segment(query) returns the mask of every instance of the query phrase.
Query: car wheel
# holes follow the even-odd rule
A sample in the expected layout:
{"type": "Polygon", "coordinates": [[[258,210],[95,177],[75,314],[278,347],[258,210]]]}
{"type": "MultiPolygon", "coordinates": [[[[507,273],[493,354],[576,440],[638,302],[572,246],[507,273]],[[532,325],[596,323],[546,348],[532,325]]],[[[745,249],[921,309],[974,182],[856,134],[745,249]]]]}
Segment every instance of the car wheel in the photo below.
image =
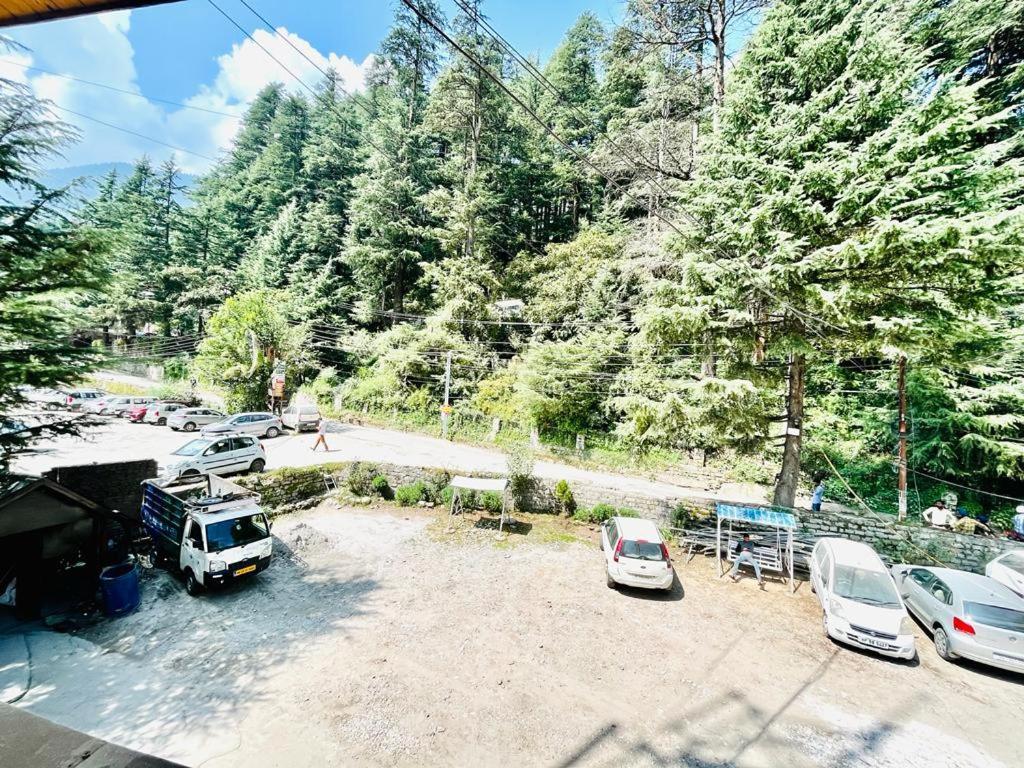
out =
{"type": "Polygon", "coordinates": [[[196,424],[192,422],[188,422],[183,425],[184,431],[189,432],[193,432],[196,428],[196,424]]]}
{"type": "Polygon", "coordinates": [[[181,473],[178,478],[179,480],[188,482],[200,476],[201,472],[196,469],[190,469],[181,473]]]}
{"type": "Polygon", "coordinates": [[[942,626],[939,626],[934,629],[933,639],[937,653],[940,657],[946,661],[952,661],[956,658],[955,654],[951,651],[948,635],[942,626]]]}
{"type": "Polygon", "coordinates": [[[826,638],[830,637],[828,629],[828,618],[827,614],[823,610],[822,619],[822,626],[824,634],[825,634],[826,638]]]}
{"type": "Polygon", "coordinates": [[[609,589],[617,589],[617,584],[611,576],[610,573],[606,573],[606,583],[609,589]]]}
{"type": "Polygon", "coordinates": [[[45,406],[45,410],[52,411],[54,411],[58,410],[58,405],[55,403],[47,403],[45,406]]]}
{"type": "Polygon", "coordinates": [[[166,426],[167,420],[166,422],[166,418],[162,418],[162,417],[157,419],[156,425],[159,426],[166,426]]]}
{"type": "Polygon", "coordinates": [[[280,434],[280,430],[276,427],[272,427],[267,428],[266,434],[266,438],[271,439],[276,437],[280,434]]]}
{"type": "Polygon", "coordinates": [[[191,570],[191,569],[185,571],[185,584],[186,592],[191,596],[196,597],[202,592],[202,586],[198,581],[191,570]]]}
{"type": "Polygon", "coordinates": [[[250,468],[250,472],[259,473],[263,471],[265,467],[265,462],[261,459],[256,459],[251,463],[250,468]]]}

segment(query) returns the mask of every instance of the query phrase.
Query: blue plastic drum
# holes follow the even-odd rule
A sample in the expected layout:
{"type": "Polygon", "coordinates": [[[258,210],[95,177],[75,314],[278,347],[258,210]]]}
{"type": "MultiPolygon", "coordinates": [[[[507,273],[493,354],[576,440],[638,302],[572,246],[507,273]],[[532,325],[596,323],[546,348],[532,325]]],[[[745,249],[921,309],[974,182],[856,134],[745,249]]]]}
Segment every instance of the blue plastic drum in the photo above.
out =
{"type": "Polygon", "coordinates": [[[137,608],[140,602],[139,573],[134,563],[129,562],[104,568],[100,575],[100,582],[104,611],[107,616],[119,616],[129,613],[137,608]]]}

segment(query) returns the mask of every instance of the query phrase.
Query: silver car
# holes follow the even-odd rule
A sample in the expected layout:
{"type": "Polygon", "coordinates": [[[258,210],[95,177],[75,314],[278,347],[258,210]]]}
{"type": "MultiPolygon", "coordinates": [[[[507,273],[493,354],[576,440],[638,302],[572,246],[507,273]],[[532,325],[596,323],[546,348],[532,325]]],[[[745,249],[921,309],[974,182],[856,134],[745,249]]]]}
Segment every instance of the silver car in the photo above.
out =
{"type": "Polygon", "coordinates": [[[293,404],[283,410],[281,418],[283,426],[297,431],[310,430],[315,430],[321,418],[321,415],[316,405],[308,404],[293,404]]]}
{"type": "Polygon", "coordinates": [[[1005,670],[1024,672],[1024,600],[1008,588],[988,577],[956,569],[903,565],[897,565],[892,568],[894,578],[908,610],[932,633],[937,653],[947,662],[962,657],[1005,670]]]}
{"type": "Polygon", "coordinates": [[[91,389],[76,389],[68,391],[65,406],[68,410],[79,411],[85,410],[85,406],[106,397],[106,393],[99,390],[91,389]]]}
{"type": "Polygon", "coordinates": [[[160,401],[148,407],[142,421],[146,423],[155,424],[159,426],[163,426],[167,424],[168,417],[176,411],[188,408],[186,404],[178,402],[164,401],[160,401]]]}
{"type": "Polygon", "coordinates": [[[145,396],[123,396],[109,400],[104,408],[100,413],[108,414],[122,417],[126,415],[128,411],[140,405],[146,405],[156,401],[156,398],[145,396]]]}
{"type": "Polygon", "coordinates": [[[240,413],[229,417],[220,422],[204,427],[202,431],[203,435],[210,436],[233,433],[247,434],[272,438],[277,437],[283,430],[281,419],[269,412],[240,413]]]}
{"type": "Polygon", "coordinates": [[[179,409],[170,414],[167,418],[166,424],[173,430],[183,430],[187,432],[194,432],[197,428],[222,421],[226,417],[223,413],[209,408],[201,407],[179,409]]]}

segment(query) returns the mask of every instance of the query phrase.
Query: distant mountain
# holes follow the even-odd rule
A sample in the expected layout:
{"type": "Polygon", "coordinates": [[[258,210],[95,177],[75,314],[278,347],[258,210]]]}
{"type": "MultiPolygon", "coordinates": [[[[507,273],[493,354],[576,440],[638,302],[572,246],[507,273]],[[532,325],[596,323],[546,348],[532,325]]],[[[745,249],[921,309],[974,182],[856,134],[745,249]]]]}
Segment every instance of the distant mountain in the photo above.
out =
{"type": "MultiPolygon", "coordinates": [[[[132,172],[133,164],[122,162],[109,162],[74,166],[52,169],[43,172],[39,179],[41,183],[50,188],[62,188],[79,179],[79,183],[74,192],[76,196],[87,199],[95,196],[101,179],[112,170],[116,170],[121,181],[132,172]]],[[[180,204],[188,202],[185,192],[196,183],[196,176],[182,173],[177,177],[182,190],[178,196],[180,204]]]]}

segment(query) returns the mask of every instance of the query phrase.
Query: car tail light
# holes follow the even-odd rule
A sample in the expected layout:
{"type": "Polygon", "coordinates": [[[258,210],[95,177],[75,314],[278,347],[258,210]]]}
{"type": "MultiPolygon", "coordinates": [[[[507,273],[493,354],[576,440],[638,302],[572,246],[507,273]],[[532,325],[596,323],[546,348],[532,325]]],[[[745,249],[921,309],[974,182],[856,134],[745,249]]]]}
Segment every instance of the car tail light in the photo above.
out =
{"type": "Polygon", "coordinates": [[[663,541],[660,545],[663,558],[665,560],[667,568],[671,568],[671,561],[669,552],[666,544],[663,541]]]}
{"type": "Polygon", "coordinates": [[[615,548],[613,559],[616,562],[618,562],[624,539],[620,538],[615,548]]]}
{"type": "Polygon", "coordinates": [[[69,396],[67,396],[66,399],[66,403],[67,405],[71,405],[73,402],[73,397],[69,396]]]}
{"type": "Polygon", "coordinates": [[[975,630],[973,626],[958,617],[954,617],[953,622],[953,630],[961,632],[970,635],[975,635],[975,630]]]}

